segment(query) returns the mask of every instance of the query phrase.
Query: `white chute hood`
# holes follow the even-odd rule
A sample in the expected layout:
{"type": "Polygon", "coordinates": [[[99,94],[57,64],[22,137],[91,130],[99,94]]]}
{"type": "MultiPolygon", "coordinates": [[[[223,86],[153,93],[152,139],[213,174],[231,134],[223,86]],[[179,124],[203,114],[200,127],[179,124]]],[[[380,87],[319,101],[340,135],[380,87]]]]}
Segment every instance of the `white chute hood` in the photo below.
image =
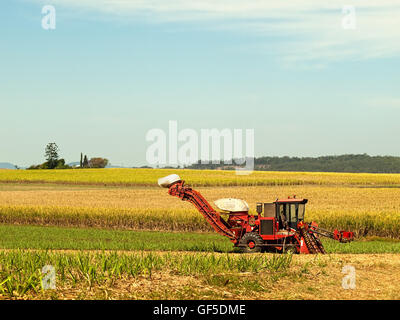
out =
{"type": "Polygon", "coordinates": [[[246,201],[240,199],[230,198],[225,198],[214,201],[214,203],[219,209],[223,211],[234,212],[247,212],[249,211],[249,207],[246,201]]]}
{"type": "Polygon", "coordinates": [[[160,187],[169,188],[170,186],[176,182],[180,181],[182,179],[176,174],[172,174],[165,177],[158,179],[158,183],[160,187]]]}

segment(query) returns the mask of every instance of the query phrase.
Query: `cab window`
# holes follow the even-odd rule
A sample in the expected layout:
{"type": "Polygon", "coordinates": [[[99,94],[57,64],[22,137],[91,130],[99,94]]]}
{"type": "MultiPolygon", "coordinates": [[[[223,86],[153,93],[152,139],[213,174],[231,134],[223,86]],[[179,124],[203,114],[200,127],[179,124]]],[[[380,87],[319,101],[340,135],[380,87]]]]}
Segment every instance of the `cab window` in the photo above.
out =
{"type": "Polygon", "coordinates": [[[298,205],[296,204],[291,204],[290,207],[290,212],[289,223],[290,227],[295,228],[297,224],[297,220],[298,212],[297,214],[298,205]]]}
{"type": "Polygon", "coordinates": [[[305,208],[305,204],[299,204],[298,207],[298,220],[304,220],[305,208]]]}

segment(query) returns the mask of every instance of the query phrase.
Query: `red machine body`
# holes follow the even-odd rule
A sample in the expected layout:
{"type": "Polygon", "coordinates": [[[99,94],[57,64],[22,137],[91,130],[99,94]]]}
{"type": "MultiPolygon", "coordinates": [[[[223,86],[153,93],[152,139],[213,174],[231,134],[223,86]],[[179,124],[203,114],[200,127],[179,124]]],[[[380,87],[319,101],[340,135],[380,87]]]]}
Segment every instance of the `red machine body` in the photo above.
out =
{"type": "Polygon", "coordinates": [[[249,215],[248,211],[236,212],[217,212],[213,208],[199,192],[185,185],[184,180],[178,180],[166,186],[170,195],[176,196],[182,200],[191,202],[194,205],[216,232],[224,236],[228,237],[233,244],[244,252],[278,251],[283,252],[290,251],[294,253],[326,253],[318,236],[324,236],[342,242],[347,242],[352,240],[354,236],[352,232],[335,230],[332,232],[319,228],[315,222],[309,223],[304,223],[305,205],[308,201],[307,199],[297,199],[296,197],[284,199],[279,199],[271,203],[257,203],[257,215],[249,215]],[[221,215],[228,215],[227,220],[223,219],[221,215]]]}

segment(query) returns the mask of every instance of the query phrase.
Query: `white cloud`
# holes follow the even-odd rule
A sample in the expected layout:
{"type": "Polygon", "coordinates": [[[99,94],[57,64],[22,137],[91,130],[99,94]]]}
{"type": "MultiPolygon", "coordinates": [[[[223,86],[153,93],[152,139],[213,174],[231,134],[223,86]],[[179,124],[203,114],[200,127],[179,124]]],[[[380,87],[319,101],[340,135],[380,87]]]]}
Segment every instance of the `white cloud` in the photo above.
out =
{"type": "Polygon", "coordinates": [[[120,19],[140,18],[149,23],[193,22],[197,23],[206,30],[226,30],[258,37],[253,40],[258,43],[252,50],[264,50],[267,44],[271,50],[269,43],[273,42],[273,49],[283,62],[288,65],[306,64],[315,65],[323,65],[333,61],[354,60],[391,57],[400,55],[400,2],[396,0],[373,0],[367,1],[353,0],[348,3],[342,1],[298,0],[285,1],[251,0],[58,0],[54,0],[55,6],[85,9],[85,15],[94,11],[120,19]],[[356,14],[356,30],[346,30],[342,28],[343,11],[343,5],[354,5],[356,14]]]}

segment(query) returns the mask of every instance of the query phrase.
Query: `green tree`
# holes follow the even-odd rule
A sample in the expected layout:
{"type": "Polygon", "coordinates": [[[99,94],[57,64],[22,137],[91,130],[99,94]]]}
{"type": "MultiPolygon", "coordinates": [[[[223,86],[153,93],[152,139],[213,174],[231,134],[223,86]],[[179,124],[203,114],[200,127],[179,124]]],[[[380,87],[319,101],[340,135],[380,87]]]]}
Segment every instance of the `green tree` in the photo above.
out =
{"type": "Polygon", "coordinates": [[[53,169],[57,166],[58,162],[59,154],[58,156],[59,149],[56,143],[48,143],[45,149],[45,157],[47,161],[48,167],[49,169],[53,169]]]}
{"type": "Polygon", "coordinates": [[[98,157],[96,158],[91,158],[89,161],[89,167],[92,168],[102,168],[106,167],[109,161],[108,160],[108,159],[98,157]]]}

